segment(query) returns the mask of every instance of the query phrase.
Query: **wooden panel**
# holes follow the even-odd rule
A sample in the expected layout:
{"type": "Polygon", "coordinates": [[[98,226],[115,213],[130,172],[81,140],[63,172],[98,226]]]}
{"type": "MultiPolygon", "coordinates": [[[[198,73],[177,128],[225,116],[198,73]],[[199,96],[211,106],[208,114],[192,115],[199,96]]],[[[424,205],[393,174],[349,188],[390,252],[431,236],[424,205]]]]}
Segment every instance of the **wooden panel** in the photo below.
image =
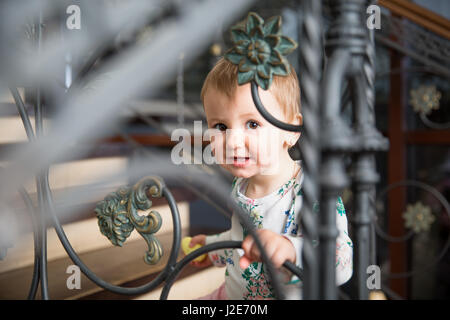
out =
{"type": "MultiPolygon", "coordinates": [[[[404,75],[400,73],[391,74],[390,81],[389,112],[389,120],[388,131],[390,146],[388,154],[388,183],[389,185],[406,179],[406,147],[404,139],[405,125],[404,115],[405,105],[405,98],[404,75]]],[[[401,236],[405,234],[404,222],[401,214],[405,210],[406,196],[405,188],[397,188],[388,194],[388,231],[391,236],[401,236]]],[[[390,242],[389,248],[390,272],[396,273],[401,272],[405,272],[407,267],[406,246],[405,242],[390,242]]],[[[399,295],[405,297],[407,292],[407,285],[405,279],[390,279],[390,287],[399,295]]],[[[395,70],[402,67],[402,58],[400,54],[392,51],[391,58],[391,70],[395,70]]]]}
{"type": "MultiPolygon", "coordinates": [[[[198,272],[190,276],[175,281],[169,293],[168,300],[192,300],[209,294],[220,286],[224,281],[225,268],[211,267],[198,272]]],[[[134,298],[137,300],[159,300],[163,288],[159,288],[148,293],[134,298]]]]}
{"type": "Polygon", "coordinates": [[[399,16],[404,17],[429,30],[447,39],[450,39],[450,21],[447,19],[429,10],[410,1],[402,0],[379,0],[379,4],[384,7],[390,10],[394,14],[399,16]]]}
{"type": "Polygon", "coordinates": [[[419,130],[407,132],[405,136],[406,143],[411,144],[416,144],[439,145],[450,145],[450,129],[445,130],[419,130]]]}

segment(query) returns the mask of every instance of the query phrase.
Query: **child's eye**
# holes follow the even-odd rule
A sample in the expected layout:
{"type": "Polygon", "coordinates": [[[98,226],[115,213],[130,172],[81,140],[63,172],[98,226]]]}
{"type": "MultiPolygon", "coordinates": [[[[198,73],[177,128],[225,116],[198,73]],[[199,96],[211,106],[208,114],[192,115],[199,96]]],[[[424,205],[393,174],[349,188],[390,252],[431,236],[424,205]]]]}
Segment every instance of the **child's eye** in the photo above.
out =
{"type": "Polygon", "coordinates": [[[225,131],[227,129],[226,125],[223,124],[223,123],[220,123],[216,124],[212,127],[221,131],[225,131]]]}
{"type": "Polygon", "coordinates": [[[260,126],[259,125],[256,121],[254,121],[251,120],[246,123],[247,128],[251,129],[255,129],[260,126]]]}

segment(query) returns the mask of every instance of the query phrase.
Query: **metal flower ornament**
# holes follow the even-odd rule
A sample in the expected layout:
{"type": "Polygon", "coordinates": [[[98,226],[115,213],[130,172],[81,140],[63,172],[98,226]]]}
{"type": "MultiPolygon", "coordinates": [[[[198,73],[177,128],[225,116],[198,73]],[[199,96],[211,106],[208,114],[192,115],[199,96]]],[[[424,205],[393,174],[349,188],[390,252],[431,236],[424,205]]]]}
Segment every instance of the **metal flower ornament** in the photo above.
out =
{"type": "Polygon", "coordinates": [[[124,243],[134,229],[142,236],[148,245],[148,249],[144,256],[144,261],[148,264],[152,265],[158,263],[163,254],[163,250],[159,241],[154,235],[160,228],[162,224],[162,220],[160,214],[156,211],[152,210],[145,216],[139,214],[139,211],[146,211],[151,208],[152,204],[151,197],[162,197],[163,182],[158,177],[145,177],[140,180],[132,187],[124,186],[119,188],[117,192],[112,192],[106,196],[103,200],[97,203],[95,210],[98,219],[98,223],[101,233],[109,239],[113,245],[122,247],[124,243]]]}
{"type": "Polygon", "coordinates": [[[410,102],[413,107],[415,112],[418,112],[427,115],[433,110],[439,109],[440,104],[439,102],[441,97],[441,93],[437,90],[435,86],[431,85],[423,85],[410,91],[410,102]]]}
{"type": "Polygon", "coordinates": [[[421,202],[418,202],[413,205],[407,205],[407,211],[403,213],[403,217],[405,221],[405,227],[412,229],[415,233],[419,233],[423,231],[425,232],[429,230],[432,223],[434,222],[435,218],[432,214],[431,210],[428,206],[424,206],[421,202]]]}
{"type": "Polygon", "coordinates": [[[273,75],[287,76],[290,71],[290,65],[286,56],[297,48],[297,43],[288,37],[281,35],[281,17],[277,16],[270,18],[265,22],[257,13],[250,12],[246,19],[231,27],[231,36],[234,46],[227,51],[224,56],[228,61],[238,66],[238,84],[241,85],[253,81],[255,81],[261,89],[267,90],[270,86],[273,79],[273,75]]]}

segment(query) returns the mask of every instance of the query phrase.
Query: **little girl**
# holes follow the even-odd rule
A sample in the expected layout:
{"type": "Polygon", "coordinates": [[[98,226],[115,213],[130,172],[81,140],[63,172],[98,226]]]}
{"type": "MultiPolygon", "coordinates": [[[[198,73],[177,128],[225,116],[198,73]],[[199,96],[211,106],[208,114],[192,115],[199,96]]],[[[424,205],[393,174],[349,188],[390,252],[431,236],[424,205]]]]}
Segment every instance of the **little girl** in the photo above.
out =
{"type": "MultiPolygon", "coordinates": [[[[257,110],[251,96],[250,84],[238,85],[237,78],[237,66],[222,58],[209,73],[202,88],[201,96],[209,128],[216,129],[218,133],[211,139],[211,150],[219,164],[234,176],[231,193],[232,197],[251,217],[265,251],[277,270],[287,259],[301,268],[302,235],[298,217],[302,206],[302,189],[303,176],[300,161],[293,161],[287,150],[293,146],[300,137],[300,133],[281,130],[265,120],[257,110]]],[[[268,279],[266,267],[261,261],[261,255],[253,239],[239,221],[238,216],[232,215],[231,230],[212,236],[198,235],[192,238],[190,246],[228,240],[243,241],[242,249],[227,249],[210,252],[203,262],[190,262],[194,266],[203,267],[211,265],[226,267],[224,284],[212,293],[199,299],[274,299],[273,289],[268,279]]],[[[270,90],[259,90],[261,101],[268,111],[276,118],[286,122],[299,125],[303,123],[300,111],[300,91],[296,72],[292,69],[287,77],[275,75],[270,90]]],[[[345,283],[352,276],[352,243],[347,233],[347,221],[342,201],[338,197],[336,215],[339,232],[336,245],[336,264],[337,286],[345,283]]],[[[301,282],[295,277],[287,278],[283,290],[288,298],[299,299],[301,282]]]]}

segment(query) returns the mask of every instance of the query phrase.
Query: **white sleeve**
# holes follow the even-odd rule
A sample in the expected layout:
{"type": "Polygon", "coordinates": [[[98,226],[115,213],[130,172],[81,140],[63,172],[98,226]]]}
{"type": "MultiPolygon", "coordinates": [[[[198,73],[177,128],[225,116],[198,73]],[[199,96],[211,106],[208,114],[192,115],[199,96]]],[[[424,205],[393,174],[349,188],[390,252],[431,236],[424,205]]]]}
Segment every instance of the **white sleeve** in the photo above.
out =
{"type": "Polygon", "coordinates": [[[353,244],[348,234],[348,224],[346,215],[343,203],[341,198],[339,197],[337,202],[336,217],[336,221],[337,227],[339,234],[336,240],[336,285],[340,286],[346,282],[351,278],[353,270],[353,244]]]}
{"type": "Polygon", "coordinates": [[[296,259],[295,263],[298,267],[302,268],[302,259],[301,255],[303,244],[303,239],[302,237],[289,235],[283,234],[284,237],[291,241],[295,249],[296,255],[296,259]]]}
{"type": "MultiPolygon", "coordinates": [[[[341,197],[338,197],[336,204],[336,225],[339,233],[336,239],[336,285],[339,286],[347,282],[351,278],[353,270],[353,244],[348,234],[348,224],[345,209],[341,197]]],[[[285,235],[293,244],[296,250],[297,255],[296,260],[296,265],[302,268],[301,253],[303,242],[303,238],[294,237],[285,235]]],[[[315,248],[319,243],[318,239],[313,241],[313,245],[315,243],[315,248]]],[[[315,211],[317,212],[318,208],[315,211]]]]}

